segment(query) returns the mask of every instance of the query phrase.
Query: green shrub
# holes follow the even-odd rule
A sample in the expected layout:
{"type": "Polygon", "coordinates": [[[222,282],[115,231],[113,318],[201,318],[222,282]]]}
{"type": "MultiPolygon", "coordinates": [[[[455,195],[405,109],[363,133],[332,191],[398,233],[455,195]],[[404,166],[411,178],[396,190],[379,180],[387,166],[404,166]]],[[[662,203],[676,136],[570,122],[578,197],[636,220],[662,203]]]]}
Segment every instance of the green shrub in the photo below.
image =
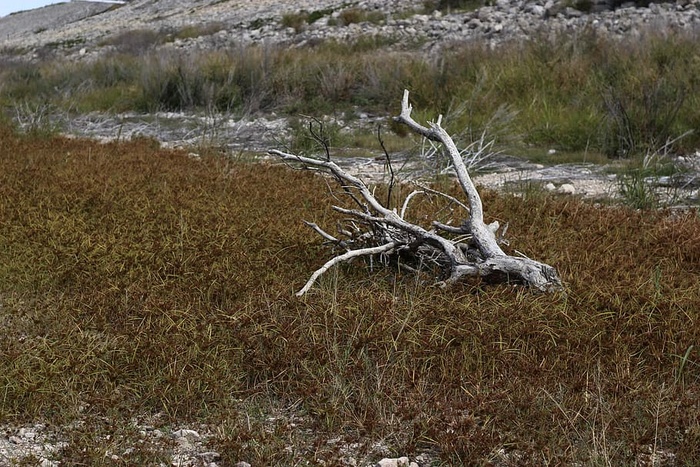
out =
{"type": "Polygon", "coordinates": [[[305,29],[307,25],[308,15],[305,11],[300,13],[287,13],[282,16],[281,24],[285,27],[294,29],[296,33],[300,33],[305,29]]]}
{"type": "MultiPolygon", "coordinates": [[[[211,109],[244,113],[260,110],[317,115],[338,113],[360,107],[369,112],[395,113],[403,89],[409,89],[418,107],[445,114],[458,105],[467,105],[470,109],[448,125],[471,128],[479,135],[499,108],[508,108],[517,114],[510,125],[514,147],[544,147],[576,152],[597,152],[612,157],[638,158],[673,141],[671,152],[692,151],[700,145],[700,131],[678,140],[678,136],[700,125],[700,55],[691,36],[678,35],[663,37],[648,35],[636,41],[614,43],[590,33],[553,43],[540,37],[526,43],[504,45],[494,50],[478,45],[455,45],[429,60],[421,53],[409,49],[419,44],[400,43],[397,38],[361,37],[352,42],[324,41],[305,48],[254,46],[201,54],[175,54],[156,49],[142,55],[116,54],[88,63],[51,62],[3,67],[0,71],[0,99],[6,107],[18,101],[50,101],[54,106],[84,111],[109,109],[150,111],[160,109],[180,110],[211,109]],[[395,51],[398,45],[408,50],[395,51]]],[[[346,14],[353,22],[365,12],[350,8],[346,14]]]]}
{"type": "Polygon", "coordinates": [[[166,38],[165,34],[152,29],[135,29],[112,36],[104,40],[100,45],[105,46],[113,46],[119,52],[135,55],[140,55],[165,42],[166,38]]]}

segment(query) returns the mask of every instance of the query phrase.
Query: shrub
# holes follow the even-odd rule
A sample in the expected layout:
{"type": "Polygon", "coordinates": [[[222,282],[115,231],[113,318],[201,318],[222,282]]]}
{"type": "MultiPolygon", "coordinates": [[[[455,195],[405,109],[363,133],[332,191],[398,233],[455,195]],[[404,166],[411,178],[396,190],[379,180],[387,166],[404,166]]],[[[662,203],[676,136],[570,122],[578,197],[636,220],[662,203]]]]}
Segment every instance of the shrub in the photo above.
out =
{"type": "Polygon", "coordinates": [[[293,28],[296,33],[302,32],[305,28],[307,24],[308,14],[304,12],[299,13],[287,13],[283,15],[281,22],[282,26],[289,28],[293,28]]]}
{"type": "Polygon", "coordinates": [[[166,38],[165,34],[155,30],[149,29],[135,29],[115,35],[104,40],[100,45],[105,46],[113,46],[117,51],[128,54],[135,55],[140,55],[165,42],[166,38]]]}

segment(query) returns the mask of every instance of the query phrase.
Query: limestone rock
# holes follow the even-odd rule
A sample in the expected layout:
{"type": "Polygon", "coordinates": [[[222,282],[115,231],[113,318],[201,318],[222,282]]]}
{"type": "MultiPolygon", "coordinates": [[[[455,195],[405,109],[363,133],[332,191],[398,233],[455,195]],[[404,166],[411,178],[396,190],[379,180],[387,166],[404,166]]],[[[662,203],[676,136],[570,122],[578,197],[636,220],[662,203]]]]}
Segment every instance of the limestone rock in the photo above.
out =
{"type": "Polygon", "coordinates": [[[573,184],[567,183],[565,183],[560,186],[558,190],[559,193],[572,195],[576,193],[576,189],[573,184]]]}
{"type": "Polygon", "coordinates": [[[378,467],[413,467],[413,464],[416,466],[418,465],[414,463],[410,463],[408,457],[403,456],[398,458],[385,458],[379,461],[376,465],[378,467]]]}

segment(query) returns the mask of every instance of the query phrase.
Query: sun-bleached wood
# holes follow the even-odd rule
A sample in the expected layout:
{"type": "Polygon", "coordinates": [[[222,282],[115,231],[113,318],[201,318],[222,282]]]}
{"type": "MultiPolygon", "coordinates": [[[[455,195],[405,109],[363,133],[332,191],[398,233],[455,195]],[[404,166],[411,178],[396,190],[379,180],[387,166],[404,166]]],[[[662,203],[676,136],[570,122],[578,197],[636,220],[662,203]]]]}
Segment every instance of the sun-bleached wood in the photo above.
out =
{"type": "Polygon", "coordinates": [[[521,283],[546,292],[561,290],[562,284],[557,272],[552,266],[527,258],[507,255],[502,249],[497,238],[498,223],[485,224],[482,201],[458,149],[453,140],[441,125],[441,117],[435,122],[429,122],[427,127],[416,122],[411,116],[412,108],[409,102],[409,93],[405,90],[400,115],[394,119],[419,135],[442,145],[450,159],[467,202],[463,203],[452,196],[424,187],[409,194],[404,201],[400,213],[383,205],[361,179],[348,173],[327,157],[322,160],[274,150],[268,152],[288,162],[298,162],[305,166],[323,170],[333,175],[356,205],[353,209],[337,206],[332,208],[352,220],[352,228],[339,228],[339,233],[348,238],[340,240],[312,223],[306,223],[328,242],[346,250],[343,254],[335,256],[314,273],[297,295],[304,295],[319,277],[334,265],[358,257],[379,255],[400,257],[405,254],[419,259],[418,264],[440,265],[445,277],[441,284],[453,284],[468,276],[479,276],[493,281],[521,283]],[[404,219],[410,199],[425,193],[439,194],[463,208],[469,214],[460,226],[446,225],[436,221],[429,230],[404,219]],[[439,233],[457,235],[457,241],[444,235],[439,233]]]}

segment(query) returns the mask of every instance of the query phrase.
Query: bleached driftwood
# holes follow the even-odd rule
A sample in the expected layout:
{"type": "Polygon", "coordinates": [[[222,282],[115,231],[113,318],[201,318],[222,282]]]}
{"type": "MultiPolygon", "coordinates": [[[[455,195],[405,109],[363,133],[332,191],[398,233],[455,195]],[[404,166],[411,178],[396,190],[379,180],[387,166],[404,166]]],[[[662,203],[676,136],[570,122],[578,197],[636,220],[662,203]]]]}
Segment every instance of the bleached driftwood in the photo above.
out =
{"type": "Polygon", "coordinates": [[[422,266],[438,266],[444,274],[443,284],[455,283],[468,276],[478,276],[491,280],[521,283],[542,291],[556,291],[562,288],[561,281],[554,267],[526,258],[507,255],[501,248],[497,237],[498,223],[485,224],[482,201],[470,177],[461,155],[453,140],[441,125],[441,117],[435,122],[429,122],[426,128],[411,118],[412,108],[409,103],[409,92],[404,91],[401,114],[394,119],[421,136],[442,145],[454,168],[458,180],[467,200],[466,204],[449,195],[424,187],[409,194],[405,199],[400,212],[383,205],[362,180],[346,172],[332,160],[326,147],[326,158],[322,160],[275,150],[268,152],[288,162],[295,162],[329,172],[338,182],[355,205],[354,209],[333,205],[334,210],[348,216],[349,225],[338,229],[344,239],[338,239],[315,224],[307,223],[328,242],[346,251],[327,262],[314,273],[297,295],[305,294],[321,275],[336,264],[362,256],[408,259],[404,264],[413,264],[417,270],[422,266]],[[436,221],[427,229],[406,220],[405,216],[410,199],[425,192],[441,195],[468,211],[468,216],[460,226],[446,225],[436,221]]]}

